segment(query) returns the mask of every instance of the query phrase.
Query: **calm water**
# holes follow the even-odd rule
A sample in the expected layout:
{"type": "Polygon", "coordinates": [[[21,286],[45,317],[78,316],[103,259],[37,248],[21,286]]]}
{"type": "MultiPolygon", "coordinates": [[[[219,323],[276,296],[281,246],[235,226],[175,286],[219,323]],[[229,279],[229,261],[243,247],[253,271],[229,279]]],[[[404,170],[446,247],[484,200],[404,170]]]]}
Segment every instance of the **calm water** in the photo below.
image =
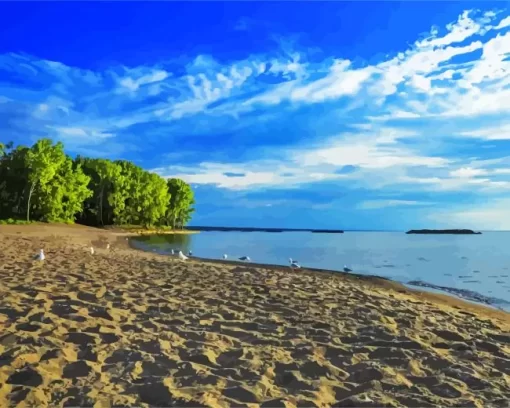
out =
{"type": "MultiPolygon", "coordinates": [[[[421,280],[432,284],[459,289],[470,290],[486,296],[510,302],[510,232],[486,232],[481,235],[407,235],[402,232],[347,232],[343,234],[318,234],[305,232],[266,233],[262,232],[202,232],[198,234],[154,236],[137,238],[134,245],[142,249],[155,250],[160,253],[169,253],[172,248],[187,253],[190,249],[196,257],[220,259],[226,253],[231,260],[247,254],[254,262],[287,265],[290,257],[297,260],[302,266],[335,270],[341,270],[346,263],[356,273],[384,276],[405,283],[414,280],[421,280]]],[[[501,307],[510,311],[510,304],[501,303],[501,307]]]]}

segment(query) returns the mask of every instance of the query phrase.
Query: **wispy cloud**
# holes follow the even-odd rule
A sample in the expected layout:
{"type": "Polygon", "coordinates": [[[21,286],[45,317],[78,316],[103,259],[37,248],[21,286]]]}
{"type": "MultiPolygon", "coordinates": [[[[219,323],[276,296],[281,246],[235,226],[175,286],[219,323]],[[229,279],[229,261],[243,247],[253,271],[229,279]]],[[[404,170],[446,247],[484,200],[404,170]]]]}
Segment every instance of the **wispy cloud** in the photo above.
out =
{"type": "Polygon", "coordinates": [[[369,201],[364,201],[359,204],[358,208],[364,210],[368,210],[385,208],[392,207],[427,206],[433,205],[436,203],[423,201],[399,200],[367,200],[369,201]]]}

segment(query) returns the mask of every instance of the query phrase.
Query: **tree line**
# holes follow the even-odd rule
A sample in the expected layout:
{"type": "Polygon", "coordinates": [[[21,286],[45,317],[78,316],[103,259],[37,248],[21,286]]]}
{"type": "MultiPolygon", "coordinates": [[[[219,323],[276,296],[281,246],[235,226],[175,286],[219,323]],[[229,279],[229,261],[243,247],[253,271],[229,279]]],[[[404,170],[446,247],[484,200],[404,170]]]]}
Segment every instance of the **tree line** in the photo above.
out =
{"type": "Polygon", "coordinates": [[[191,187],[181,179],[172,178],[167,180],[156,174],[147,171],[129,161],[121,160],[115,161],[77,156],[74,160],[64,152],[64,145],[60,142],[54,143],[49,139],[40,139],[31,147],[0,143],[0,219],[11,219],[31,221],[77,223],[100,226],[111,225],[169,226],[173,228],[181,228],[189,222],[193,212],[194,196],[191,187]]]}

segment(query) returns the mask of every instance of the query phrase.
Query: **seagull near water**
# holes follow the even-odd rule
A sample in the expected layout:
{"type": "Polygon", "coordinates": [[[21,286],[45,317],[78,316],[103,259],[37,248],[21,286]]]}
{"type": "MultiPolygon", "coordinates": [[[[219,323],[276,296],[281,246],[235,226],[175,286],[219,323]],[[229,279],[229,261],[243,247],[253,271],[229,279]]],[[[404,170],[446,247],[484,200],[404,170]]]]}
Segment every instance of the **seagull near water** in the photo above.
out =
{"type": "Polygon", "coordinates": [[[225,253],[223,256],[223,260],[224,258],[226,260],[228,257],[227,253],[226,255],[225,253]]]}
{"type": "Polygon", "coordinates": [[[350,272],[353,270],[349,268],[348,269],[347,265],[344,265],[343,271],[346,272],[350,272]]]}
{"type": "Polygon", "coordinates": [[[291,258],[289,258],[290,267],[293,268],[301,268],[301,267],[296,260],[294,260],[291,258]]]}
{"type": "Polygon", "coordinates": [[[34,260],[42,261],[45,260],[45,255],[43,249],[40,249],[40,250],[39,254],[38,254],[34,256],[34,260]]]}
{"type": "Polygon", "coordinates": [[[192,256],[192,252],[190,249],[188,252],[188,256],[191,257],[192,256]]]}
{"type": "Polygon", "coordinates": [[[239,261],[251,261],[250,257],[248,256],[243,256],[237,259],[241,260],[239,261]]]}
{"type": "Polygon", "coordinates": [[[178,255],[179,259],[183,260],[184,261],[188,259],[188,257],[183,254],[182,251],[179,251],[178,255]]]}

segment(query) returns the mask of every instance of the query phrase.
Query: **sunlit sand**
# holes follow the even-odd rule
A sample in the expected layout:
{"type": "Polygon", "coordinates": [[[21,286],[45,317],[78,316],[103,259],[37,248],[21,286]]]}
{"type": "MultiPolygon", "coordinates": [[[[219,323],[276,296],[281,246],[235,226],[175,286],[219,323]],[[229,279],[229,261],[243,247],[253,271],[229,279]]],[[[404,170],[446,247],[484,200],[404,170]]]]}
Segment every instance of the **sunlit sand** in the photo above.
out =
{"type": "Polygon", "coordinates": [[[201,262],[191,258],[187,260],[129,249],[125,235],[77,226],[0,226],[0,406],[41,406],[203,406],[225,407],[252,404],[266,407],[327,406],[507,406],[510,395],[510,314],[443,296],[412,291],[392,282],[346,274],[317,273],[283,267],[263,268],[241,262],[201,262]],[[32,258],[43,247],[47,258],[41,263],[32,258]],[[93,245],[94,256],[83,255],[93,245]]]}

